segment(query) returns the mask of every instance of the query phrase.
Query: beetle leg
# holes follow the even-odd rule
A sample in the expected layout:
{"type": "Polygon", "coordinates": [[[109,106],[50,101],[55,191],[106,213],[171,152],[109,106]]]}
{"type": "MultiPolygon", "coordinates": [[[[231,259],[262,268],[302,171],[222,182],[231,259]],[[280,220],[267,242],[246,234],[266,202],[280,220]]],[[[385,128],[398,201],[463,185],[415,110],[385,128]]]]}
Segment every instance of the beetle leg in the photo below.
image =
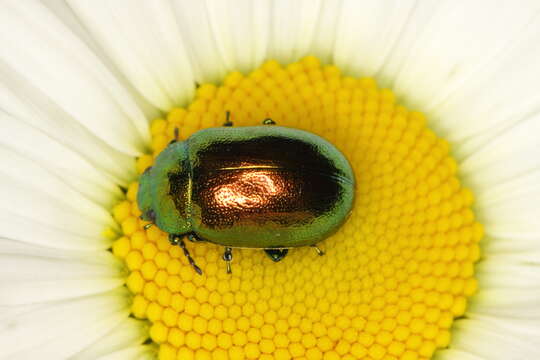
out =
{"type": "Polygon", "coordinates": [[[173,234],[169,234],[169,240],[172,245],[177,245],[181,247],[182,249],[184,254],[188,260],[191,265],[199,275],[202,275],[202,271],[196,264],[194,260],[191,256],[186,246],[182,236],[173,234]]]}
{"type": "Polygon", "coordinates": [[[227,273],[230,274],[232,273],[231,267],[232,255],[232,248],[228,247],[226,247],[223,256],[223,260],[226,261],[227,267],[227,273]]]}
{"type": "Polygon", "coordinates": [[[270,118],[265,118],[267,119],[264,119],[262,123],[264,124],[262,125],[275,125],[276,123],[275,121],[270,118]]]}
{"type": "Polygon", "coordinates": [[[265,253],[275,262],[278,262],[282,260],[287,254],[288,253],[288,249],[264,249],[265,253]]]}
{"type": "Polygon", "coordinates": [[[311,247],[313,247],[316,251],[319,256],[321,256],[325,255],[325,252],[318,247],[316,246],[318,245],[311,245],[311,247]]]}
{"type": "Polygon", "coordinates": [[[222,125],[228,127],[232,127],[234,122],[230,121],[230,111],[226,111],[226,120],[224,124],[222,125]]]}

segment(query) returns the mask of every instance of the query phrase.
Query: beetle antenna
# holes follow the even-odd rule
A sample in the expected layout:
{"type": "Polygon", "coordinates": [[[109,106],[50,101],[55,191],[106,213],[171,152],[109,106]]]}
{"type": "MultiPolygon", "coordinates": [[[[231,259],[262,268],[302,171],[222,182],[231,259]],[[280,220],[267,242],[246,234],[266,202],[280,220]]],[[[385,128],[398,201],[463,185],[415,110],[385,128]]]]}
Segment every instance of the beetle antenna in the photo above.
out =
{"type": "Polygon", "coordinates": [[[175,141],[178,141],[179,139],[179,129],[180,128],[176,127],[174,129],[174,137],[175,141]]]}
{"type": "Polygon", "coordinates": [[[223,260],[225,260],[227,265],[227,273],[230,274],[232,273],[231,267],[232,255],[232,248],[228,247],[226,247],[223,256],[223,260]]]}
{"type": "Polygon", "coordinates": [[[143,226],[144,230],[146,230],[153,226],[155,224],[151,223],[149,223],[143,226]]]}
{"type": "MultiPolygon", "coordinates": [[[[179,245],[182,249],[184,254],[188,260],[191,265],[198,274],[201,275],[203,274],[202,270],[197,266],[194,260],[191,256],[185,244],[183,237],[181,237],[177,235],[172,235],[173,241],[171,241],[171,243],[175,243],[179,245]]],[[[171,234],[170,237],[171,239],[171,234]]]]}
{"type": "Polygon", "coordinates": [[[311,245],[311,247],[313,247],[316,251],[319,256],[321,256],[325,255],[325,252],[318,247],[316,246],[318,245],[311,245]]]}

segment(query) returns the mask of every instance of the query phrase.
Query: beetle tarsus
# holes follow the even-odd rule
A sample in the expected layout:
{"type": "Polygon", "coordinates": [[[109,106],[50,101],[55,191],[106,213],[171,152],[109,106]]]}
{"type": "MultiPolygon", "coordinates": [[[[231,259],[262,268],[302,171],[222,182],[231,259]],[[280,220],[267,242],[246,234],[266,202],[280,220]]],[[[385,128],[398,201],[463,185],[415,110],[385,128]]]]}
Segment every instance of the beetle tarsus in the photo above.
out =
{"type": "Polygon", "coordinates": [[[143,226],[144,230],[146,230],[153,226],[155,224],[151,223],[149,223],[143,226]]]}
{"type": "Polygon", "coordinates": [[[223,260],[226,261],[227,267],[227,273],[230,274],[232,273],[231,265],[232,257],[232,248],[228,247],[226,247],[223,256],[223,260]]]}
{"type": "Polygon", "coordinates": [[[226,111],[226,120],[224,124],[222,125],[227,127],[231,127],[233,126],[233,122],[230,119],[230,111],[226,111]]]}
{"type": "Polygon", "coordinates": [[[321,256],[325,255],[325,252],[322,250],[316,245],[311,245],[311,247],[313,247],[316,251],[319,256],[321,256]]]}
{"type": "Polygon", "coordinates": [[[188,260],[190,264],[199,275],[202,275],[202,271],[196,264],[194,260],[191,256],[185,244],[183,237],[177,235],[173,235],[178,244],[182,249],[184,254],[188,260]]]}
{"type": "Polygon", "coordinates": [[[262,123],[264,124],[262,125],[276,125],[276,122],[270,118],[265,118],[267,119],[264,119],[262,123]]]}

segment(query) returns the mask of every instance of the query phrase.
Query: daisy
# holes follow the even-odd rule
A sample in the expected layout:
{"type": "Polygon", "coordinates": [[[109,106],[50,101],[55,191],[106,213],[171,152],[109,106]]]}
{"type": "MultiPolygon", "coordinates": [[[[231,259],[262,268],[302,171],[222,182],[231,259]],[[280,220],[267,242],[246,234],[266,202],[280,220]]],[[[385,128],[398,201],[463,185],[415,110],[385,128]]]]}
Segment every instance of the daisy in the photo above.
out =
{"type": "Polygon", "coordinates": [[[539,357],[539,276],[540,152],[537,83],[540,76],[540,5],[535,1],[510,2],[350,1],[81,1],[5,1],[0,4],[0,154],[2,161],[0,252],[0,357],[12,359],[120,359],[143,358],[178,359],[355,359],[534,359],[539,357]],[[293,249],[284,261],[273,265],[260,251],[235,251],[233,275],[226,274],[219,247],[208,243],[187,245],[205,274],[198,276],[181,253],[156,226],[145,230],[136,201],[138,177],[179,130],[182,140],[201,128],[222,125],[226,111],[231,111],[236,126],[255,125],[268,116],[281,125],[308,130],[327,138],[349,158],[359,181],[354,213],[337,234],[322,243],[327,255],[318,258],[311,249],[293,249]]]}

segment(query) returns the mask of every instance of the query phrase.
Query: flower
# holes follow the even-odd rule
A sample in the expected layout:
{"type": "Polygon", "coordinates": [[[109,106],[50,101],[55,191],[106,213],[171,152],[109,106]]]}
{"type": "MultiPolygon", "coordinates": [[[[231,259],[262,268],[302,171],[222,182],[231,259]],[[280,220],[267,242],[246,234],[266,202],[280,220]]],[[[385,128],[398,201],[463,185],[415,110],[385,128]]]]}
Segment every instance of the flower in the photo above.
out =
{"type": "Polygon", "coordinates": [[[134,157],[145,154],[150,143],[149,120],[193,100],[197,83],[218,83],[231,71],[249,72],[272,57],[285,65],[309,54],[340,67],[348,76],[374,76],[382,86],[392,88],[403,105],[424,111],[435,133],[450,142],[460,169],[460,178],[476,196],[475,213],[487,231],[476,273],[480,288],[461,319],[455,320],[450,348],[436,352],[439,358],[533,359],[540,355],[534,340],[538,335],[538,237],[540,141],[536,138],[540,125],[536,112],[536,80],[540,73],[538,43],[540,24],[536,21],[539,5],[533,2],[497,4],[485,1],[469,3],[441,2],[302,2],[270,1],[251,3],[159,1],[137,2],[5,2],[0,7],[0,103],[2,176],[2,221],[0,251],[3,273],[0,289],[1,320],[0,355],[11,358],[97,358],[109,355],[120,358],[153,357],[157,349],[144,343],[148,336],[147,324],[129,317],[132,299],[124,284],[127,274],[123,263],[108,251],[114,240],[101,233],[106,227],[114,234],[121,230],[108,210],[125,197],[118,186],[126,188],[135,178],[134,157]]]}

